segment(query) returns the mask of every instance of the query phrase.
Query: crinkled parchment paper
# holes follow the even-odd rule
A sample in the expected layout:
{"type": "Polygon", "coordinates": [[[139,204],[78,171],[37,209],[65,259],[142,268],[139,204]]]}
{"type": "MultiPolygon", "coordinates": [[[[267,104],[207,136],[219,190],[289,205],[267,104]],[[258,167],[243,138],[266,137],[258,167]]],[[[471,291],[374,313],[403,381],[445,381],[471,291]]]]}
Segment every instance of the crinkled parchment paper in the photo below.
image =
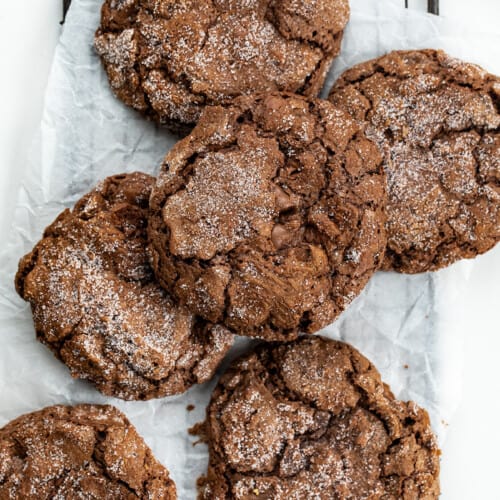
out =
{"type": "MultiPolygon", "coordinates": [[[[195,499],[195,480],[206,469],[207,455],[205,445],[193,446],[186,429],[202,419],[214,382],[193,388],[184,395],[147,402],[125,402],[102,396],[88,383],[71,379],[65,366],[35,340],[29,307],[14,294],[13,279],[18,261],[40,237],[43,230],[65,207],[69,207],[101,178],[118,172],[140,170],[155,174],[162,158],[176,140],[174,136],[150,123],[115,99],[92,46],[93,34],[98,24],[101,0],[74,0],[56,54],[48,86],[42,123],[21,182],[10,234],[0,250],[0,426],[16,416],[51,404],[86,402],[115,404],[129,416],[161,462],[167,466],[177,484],[180,499],[195,499]],[[187,404],[195,404],[195,411],[186,412],[187,404]]],[[[462,356],[461,303],[464,287],[474,262],[459,263],[441,272],[414,276],[378,272],[363,293],[335,324],[325,329],[323,334],[350,342],[373,361],[399,398],[414,400],[429,410],[436,431],[442,441],[445,425],[459,401],[462,356]]],[[[491,71],[500,73],[495,47],[500,45],[499,37],[470,33],[439,18],[402,9],[399,2],[388,0],[352,0],[352,18],[345,35],[342,53],[334,65],[326,89],[344,68],[393,49],[442,47],[453,55],[482,64],[491,71]]],[[[236,350],[242,350],[248,342],[240,341],[236,350]]]]}

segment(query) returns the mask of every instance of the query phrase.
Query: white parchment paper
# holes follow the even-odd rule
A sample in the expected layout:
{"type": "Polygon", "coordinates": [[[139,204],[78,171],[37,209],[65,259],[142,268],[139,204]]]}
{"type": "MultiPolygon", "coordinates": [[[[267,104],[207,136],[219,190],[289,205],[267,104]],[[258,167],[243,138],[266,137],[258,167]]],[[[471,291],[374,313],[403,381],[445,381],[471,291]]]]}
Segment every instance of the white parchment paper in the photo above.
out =
{"type": "MultiPolygon", "coordinates": [[[[92,48],[93,34],[98,24],[101,0],[74,0],[56,54],[47,90],[43,119],[22,178],[10,234],[0,250],[0,426],[18,415],[53,404],[87,402],[114,404],[126,413],[152,448],[156,456],[169,470],[177,485],[180,500],[195,499],[195,479],[206,470],[207,454],[205,445],[192,446],[193,438],[188,436],[187,429],[204,418],[204,410],[216,381],[191,389],[185,395],[146,402],[126,402],[102,396],[88,383],[71,379],[65,366],[35,340],[29,307],[14,294],[13,279],[19,258],[31,249],[45,228],[65,207],[69,207],[103,177],[120,172],[140,170],[155,174],[163,156],[176,141],[176,137],[150,123],[115,99],[110,91],[106,77],[92,48]],[[195,404],[195,411],[186,412],[187,404],[195,404]]],[[[438,273],[413,276],[378,273],[360,296],[335,324],[325,329],[323,334],[350,342],[373,361],[399,398],[414,400],[428,409],[436,432],[442,442],[448,420],[459,402],[461,367],[463,357],[461,319],[463,292],[474,263],[467,260],[438,273]]],[[[329,89],[336,76],[347,67],[394,49],[433,47],[443,48],[451,54],[480,64],[493,72],[500,73],[500,36],[472,33],[437,17],[404,10],[396,0],[352,0],[352,18],[345,35],[341,56],[335,62],[325,88],[329,89]]],[[[242,351],[248,342],[240,341],[235,351],[242,351]]]]}

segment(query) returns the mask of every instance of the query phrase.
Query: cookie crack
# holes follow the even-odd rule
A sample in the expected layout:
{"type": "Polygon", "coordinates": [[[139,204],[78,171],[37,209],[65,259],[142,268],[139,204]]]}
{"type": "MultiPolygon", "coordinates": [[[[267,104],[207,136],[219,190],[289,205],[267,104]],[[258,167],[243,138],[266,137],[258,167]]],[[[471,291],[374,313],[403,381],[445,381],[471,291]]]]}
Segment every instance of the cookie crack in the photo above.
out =
{"type": "Polygon", "coordinates": [[[92,454],[92,458],[95,464],[99,469],[105,478],[109,480],[111,483],[115,483],[120,485],[125,488],[128,492],[134,496],[134,497],[139,498],[139,495],[134,488],[133,488],[126,482],[116,477],[112,477],[109,472],[103,457],[101,460],[99,456],[100,451],[98,451],[99,445],[100,447],[106,438],[107,434],[106,430],[100,432],[96,433],[96,443],[92,454]]]}
{"type": "MultiPolygon", "coordinates": [[[[323,58],[328,55],[335,56],[335,44],[333,50],[328,50],[319,42],[311,38],[306,38],[302,36],[295,36],[287,37],[281,33],[279,21],[274,14],[274,7],[272,2],[268,3],[264,18],[273,26],[277,33],[279,33],[282,38],[289,40],[300,42],[302,44],[311,46],[321,51],[323,58]]],[[[328,35],[335,41],[342,36],[345,25],[344,28],[337,32],[332,29],[328,29],[328,35]]],[[[302,14],[296,11],[295,10],[294,16],[301,19],[309,27],[308,19],[302,14]]]]}

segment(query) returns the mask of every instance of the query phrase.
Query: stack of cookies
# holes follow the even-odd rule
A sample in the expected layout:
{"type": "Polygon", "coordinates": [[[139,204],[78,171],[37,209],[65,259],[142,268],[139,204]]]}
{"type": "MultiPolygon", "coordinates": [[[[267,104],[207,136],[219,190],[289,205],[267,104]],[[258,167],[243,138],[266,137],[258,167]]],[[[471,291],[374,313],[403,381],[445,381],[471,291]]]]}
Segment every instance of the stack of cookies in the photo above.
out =
{"type": "MultiPolygon", "coordinates": [[[[411,273],[433,271],[490,250],[500,239],[500,78],[435,50],[393,52],[345,71],[324,100],[317,98],[333,58],[337,57],[350,10],[346,0],[106,0],[94,42],[116,96],[149,118],[183,136],[165,158],[157,178],[138,172],[107,177],[47,228],[42,239],[20,262],[15,289],[31,305],[37,338],[68,366],[72,376],[91,381],[103,394],[129,400],[145,400],[179,394],[212,378],[238,335],[261,339],[250,351],[232,363],[215,388],[201,431],[210,448],[208,474],[199,481],[200,499],[433,499],[439,496],[439,453],[426,411],[411,402],[397,401],[373,365],[350,345],[313,335],[336,319],[379,269],[411,273]]],[[[176,499],[175,485],[123,414],[111,406],[81,405],[73,407],[56,406],[18,418],[0,430],[0,499],[41,498],[176,499]]]]}

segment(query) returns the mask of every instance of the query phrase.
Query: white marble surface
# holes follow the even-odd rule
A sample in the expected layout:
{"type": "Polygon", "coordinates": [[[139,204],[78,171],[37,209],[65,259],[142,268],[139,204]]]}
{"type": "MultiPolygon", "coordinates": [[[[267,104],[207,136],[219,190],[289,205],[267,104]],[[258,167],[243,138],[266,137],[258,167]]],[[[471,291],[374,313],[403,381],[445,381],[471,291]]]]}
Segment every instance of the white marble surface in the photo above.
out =
{"type": "MultiPolygon", "coordinates": [[[[497,313],[500,303],[500,247],[478,259],[470,282],[464,319],[466,331],[470,332],[465,341],[464,348],[466,355],[461,403],[456,415],[449,423],[449,430],[442,457],[442,498],[448,500],[491,500],[500,499],[500,490],[497,485],[500,442],[498,419],[500,412],[500,379],[497,368],[500,351],[500,326],[497,313]]],[[[60,30],[61,0],[25,0],[21,2],[6,2],[0,12],[0,52],[3,70],[0,82],[0,233],[3,240],[7,237],[12,206],[18,180],[24,167],[27,151],[33,135],[39,124],[45,86],[53,52],[60,30]]],[[[441,0],[441,15],[466,21],[479,31],[499,31],[500,0],[441,0]]],[[[410,8],[425,8],[426,1],[410,0],[410,8]]]]}

